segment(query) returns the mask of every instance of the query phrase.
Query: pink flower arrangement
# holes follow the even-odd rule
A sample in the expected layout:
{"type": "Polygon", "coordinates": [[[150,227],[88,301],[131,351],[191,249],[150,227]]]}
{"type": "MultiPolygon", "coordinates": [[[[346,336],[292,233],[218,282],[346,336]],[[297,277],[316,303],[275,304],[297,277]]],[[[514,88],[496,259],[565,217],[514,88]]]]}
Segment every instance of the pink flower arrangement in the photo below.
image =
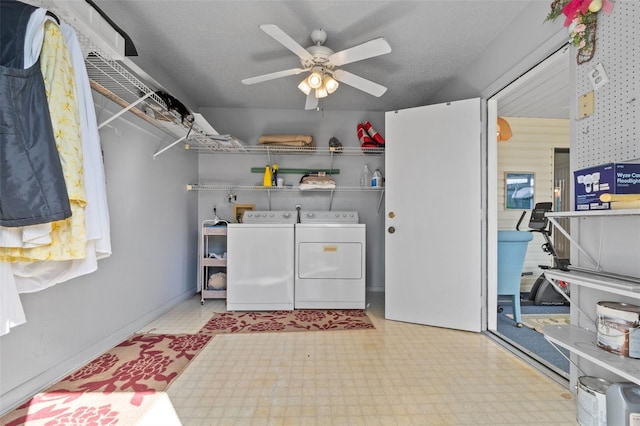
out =
{"type": "Polygon", "coordinates": [[[554,0],[551,6],[551,12],[547,15],[547,20],[554,20],[561,15],[565,16],[564,26],[568,28],[569,34],[569,42],[579,49],[578,58],[578,63],[586,62],[593,57],[595,46],[595,35],[597,19],[597,14],[601,10],[608,14],[610,13],[613,7],[613,3],[609,0],[554,0]],[[580,60],[581,57],[586,59],[580,60]]]}

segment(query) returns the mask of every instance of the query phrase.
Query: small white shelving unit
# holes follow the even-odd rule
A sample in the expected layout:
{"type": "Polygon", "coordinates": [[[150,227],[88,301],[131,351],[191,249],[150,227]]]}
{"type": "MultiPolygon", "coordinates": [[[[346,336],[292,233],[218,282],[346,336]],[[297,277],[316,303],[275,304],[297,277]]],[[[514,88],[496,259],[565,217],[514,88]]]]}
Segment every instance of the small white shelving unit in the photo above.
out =
{"type": "MultiPolygon", "coordinates": [[[[602,272],[599,265],[569,234],[555,219],[563,218],[609,218],[627,216],[640,216],[640,208],[631,210],[615,210],[563,212],[546,213],[546,215],[557,230],[565,235],[572,243],[593,265],[596,269],[591,272],[582,267],[567,271],[549,269],[544,272],[546,278],[558,289],[558,281],[568,282],[572,286],[578,286],[628,298],[636,301],[640,300],[640,278],[626,276],[602,272]]],[[[573,325],[551,325],[543,327],[543,332],[546,339],[553,344],[566,349],[577,356],[611,372],[627,380],[640,385],[640,360],[611,353],[597,346],[597,339],[594,323],[593,330],[573,325]]],[[[572,310],[574,305],[572,300],[572,310]]],[[[575,307],[580,310],[579,306],[575,307]]]]}
{"type": "Polygon", "coordinates": [[[214,289],[209,286],[209,279],[213,275],[223,271],[226,275],[227,261],[226,257],[223,257],[226,252],[227,226],[217,221],[211,220],[203,220],[200,232],[199,250],[198,283],[198,289],[201,293],[201,303],[204,304],[204,299],[222,299],[226,298],[226,285],[224,289],[214,289]],[[213,257],[214,252],[218,257],[213,257]]]}

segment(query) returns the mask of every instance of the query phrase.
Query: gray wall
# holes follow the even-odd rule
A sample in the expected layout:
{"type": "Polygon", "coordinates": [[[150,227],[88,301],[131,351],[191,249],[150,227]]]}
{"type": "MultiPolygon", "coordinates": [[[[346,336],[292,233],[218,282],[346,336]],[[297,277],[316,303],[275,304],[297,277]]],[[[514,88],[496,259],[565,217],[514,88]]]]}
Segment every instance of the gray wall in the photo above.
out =
{"type": "MultiPolygon", "coordinates": [[[[179,302],[195,293],[197,217],[197,196],[185,190],[186,183],[197,179],[197,156],[178,148],[171,149],[154,160],[153,153],[173,139],[131,114],[126,114],[100,131],[105,165],[111,224],[112,256],[99,262],[97,272],[55,286],[37,293],[20,295],[28,321],[0,338],[0,369],[2,412],[113,346],[179,302]]],[[[99,123],[113,113],[102,110],[102,103],[114,111],[117,107],[95,94],[99,123]]]]}
{"type": "MultiPolygon", "coordinates": [[[[313,136],[317,147],[326,149],[330,137],[337,137],[345,147],[359,148],[356,126],[359,122],[370,121],[376,130],[384,136],[384,113],[360,111],[318,111],[251,109],[202,108],[201,112],[219,133],[234,135],[249,145],[255,145],[262,134],[309,134],[313,136]]],[[[331,167],[331,156],[316,153],[314,154],[272,155],[270,164],[266,154],[201,154],[199,160],[199,183],[208,184],[262,185],[262,174],[250,173],[250,168],[276,163],[283,168],[322,168],[327,169],[331,167]]],[[[333,195],[332,210],[358,210],[361,223],[367,224],[367,286],[369,290],[384,291],[384,205],[377,211],[381,195],[377,192],[338,192],[333,195]]],[[[337,185],[357,186],[363,166],[367,163],[372,172],[378,167],[384,175],[384,155],[350,155],[334,155],[333,167],[341,172],[334,176],[337,185]]],[[[296,192],[290,193],[273,193],[271,199],[271,210],[294,210],[296,204],[302,204],[302,210],[328,210],[331,199],[328,192],[296,192]]],[[[199,191],[198,196],[199,203],[198,216],[200,221],[213,218],[213,204],[216,205],[218,217],[232,221],[234,205],[228,202],[227,191],[199,191]]],[[[237,203],[255,204],[258,210],[269,210],[267,193],[263,191],[234,191],[237,203]]],[[[296,185],[302,175],[282,174],[286,184],[296,185]]]]}

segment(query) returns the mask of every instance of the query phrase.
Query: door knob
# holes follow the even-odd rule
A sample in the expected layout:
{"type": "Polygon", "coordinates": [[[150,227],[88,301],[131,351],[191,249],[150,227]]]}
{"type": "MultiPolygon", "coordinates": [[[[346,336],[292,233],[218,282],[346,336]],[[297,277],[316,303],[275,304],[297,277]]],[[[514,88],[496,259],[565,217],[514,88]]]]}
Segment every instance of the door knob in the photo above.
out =
{"type": "Polygon", "coordinates": [[[395,227],[391,226],[388,228],[388,232],[391,234],[393,234],[395,231],[395,227]]]}

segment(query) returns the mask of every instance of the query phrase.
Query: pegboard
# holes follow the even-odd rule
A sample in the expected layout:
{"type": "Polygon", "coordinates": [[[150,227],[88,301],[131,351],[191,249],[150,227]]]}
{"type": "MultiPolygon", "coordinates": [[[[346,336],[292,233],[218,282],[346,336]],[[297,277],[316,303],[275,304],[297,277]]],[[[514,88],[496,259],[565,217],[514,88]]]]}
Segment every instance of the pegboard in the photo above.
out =
{"type": "Polygon", "coordinates": [[[581,96],[595,89],[588,75],[601,63],[610,82],[595,90],[595,112],[590,116],[576,120],[575,155],[575,168],[579,169],[605,163],[640,160],[640,10],[640,3],[636,0],[613,0],[614,10],[608,15],[602,12],[598,16],[595,54],[592,60],[576,66],[576,94],[574,102],[581,96]]]}

